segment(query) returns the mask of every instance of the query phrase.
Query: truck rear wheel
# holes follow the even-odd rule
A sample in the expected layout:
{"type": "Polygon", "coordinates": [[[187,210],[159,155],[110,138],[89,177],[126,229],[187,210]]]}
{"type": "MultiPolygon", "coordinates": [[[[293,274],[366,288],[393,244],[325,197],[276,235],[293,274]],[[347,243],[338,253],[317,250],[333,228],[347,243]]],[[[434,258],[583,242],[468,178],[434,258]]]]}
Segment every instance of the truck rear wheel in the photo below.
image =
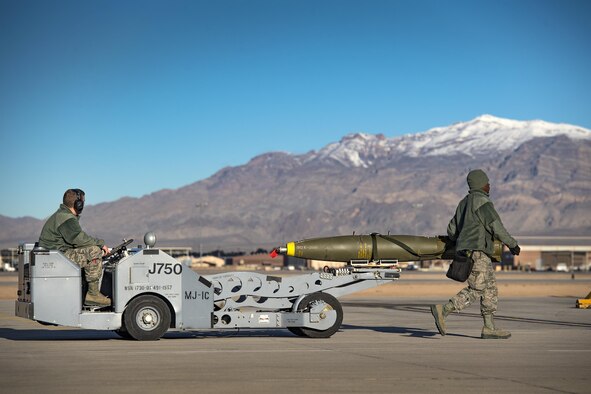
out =
{"type": "Polygon", "coordinates": [[[338,331],[342,323],[343,317],[343,311],[340,302],[332,295],[325,293],[318,292],[309,295],[303,298],[297,308],[298,312],[309,312],[314,307],[323,306],[323,311],[327,311],[334,310],[337,315],[335,322],[332,326],[324,330],[320,330],[304,327],[289,327],[288,330],[298,336],[303,336],[313,338],[328,338],[338,331]]]}
{"type": "Polygon", "coordinates": [[[142,341],[157,340],[167,331],[170,326],[171,318],[170,310],[163,300],[153,295],[144,295],[136,298],[130,302],[123,315],[123,329],[131,338],[142,341]]]}

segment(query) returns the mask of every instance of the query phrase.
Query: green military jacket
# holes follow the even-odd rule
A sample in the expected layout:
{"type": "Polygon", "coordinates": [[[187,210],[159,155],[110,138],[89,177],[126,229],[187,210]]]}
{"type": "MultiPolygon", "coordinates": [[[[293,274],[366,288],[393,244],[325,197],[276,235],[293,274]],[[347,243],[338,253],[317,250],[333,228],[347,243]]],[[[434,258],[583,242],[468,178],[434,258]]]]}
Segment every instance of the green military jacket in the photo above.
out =
{"type": "Polygon", "coordinates": [[[76,248],[96,245],[102,248],[104,240],[92,237],[85,233],[81,228],[79,222],[78,217],[72,213],[66,205],[61,204],[59,209],[47,220],[41,232],[39,240],[39,246],[49,249],[64,251],[76,248]]]}
{"type": "Polygon", "coordinates": [[[516,247],[517,242],[506,230],[487,193],[482,190],[470,190],[468,195],[459,203],[454,216],[449,223],[447,231],[451,240],[456,242],[456,250],[479,250],[492,257],[494,247],[494,240],[498,239],[510,248],[516,247]]]}

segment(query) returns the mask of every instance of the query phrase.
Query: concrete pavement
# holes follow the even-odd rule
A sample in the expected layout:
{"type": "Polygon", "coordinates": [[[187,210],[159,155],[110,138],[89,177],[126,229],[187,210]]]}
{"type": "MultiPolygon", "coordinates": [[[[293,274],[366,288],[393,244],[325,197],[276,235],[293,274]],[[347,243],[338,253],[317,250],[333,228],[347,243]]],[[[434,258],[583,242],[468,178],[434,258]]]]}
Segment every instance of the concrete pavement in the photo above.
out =
{"type": "Polygon", "coordinates": [[[497,324],[513,333],[510,340],[481,340],[479,336],[482,324],[477,305],[449,317],[447,336],[441,337],[436,331],[428,305],[445,299],[421,298],[383,298],[361,299],[354,296],[342,299],[345,316],[341,330],[329,339],[298,338],[285,330],[267,330],[170,332],[157,342],[125,341],[112,332],[46,326],[14,316],[13,301],[0,301],[0,393],[77,392],[92,393],[117,392],[284,393],[384,393],[388,392],[421,393],[429,392],[450,393],[464,392],[545,393],[563,392],[588,393],[591,386],[591,310],[576,309],[574,297],[501,298],[497,324]]]}

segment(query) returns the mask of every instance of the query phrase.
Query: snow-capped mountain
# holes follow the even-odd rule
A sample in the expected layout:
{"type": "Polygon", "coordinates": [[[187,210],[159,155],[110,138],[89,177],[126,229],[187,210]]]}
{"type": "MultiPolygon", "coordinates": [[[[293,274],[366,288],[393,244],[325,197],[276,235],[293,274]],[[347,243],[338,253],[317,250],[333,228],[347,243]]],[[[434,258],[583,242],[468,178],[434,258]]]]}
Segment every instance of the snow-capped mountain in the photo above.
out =
{"type": "Polygon", "coordinates": [[[475,157],[511,151],[528,141],[538,137],[551,137],[563,135],[573,140],[591,140],[591,131],[580,127],[567,124],[557,124],[539,120],[527,121],[520,121],[500,118],[489,115],[482,115],[470,121],[457,123],[450,126],[434,128],[422,133],[412,134],[394,138],[387,138],[380,134],[374,135],[361,133],[349,134],[338,142],[330,144],[307,159],[310,160],[319,159],[324,160],[331,159],[346,166],[367,168],[373,165],[376,157],[384,157],[390,154],[395,154],[413,157],[428,156],[451,156],[460,154],[475,157]]]}
{"type": "Polygon", "coordinates": [[[388,155],[392,148],[392,140],[388,140],[383,134],[375,135],[360,133],[356,133],[347,135],[338,142],[332,143],[323,148],[316,154],[312,154],[308,157],[307,161],[318,160],[333,160],[345,166],[361,167],[366,168],[374,164],[374,160],[379,157],[384,157],[388,155]]]}
{"type": "Polygon", "coordinates": [[[446,155],[465,154],[473,157],[494,152],[504,152],[516,149],[522,144],[537,137],[552,137],[560,135],[564,135],[573,140],[584,139],[591,139],[591,131],[577,126],[551,123],[539,120],[527,121],[521,121],[499,118],[489,115],[483,115],[468,122],[457,123],[447,127],[434,128],[423,133],[402,137],[396,145],[398,150],[412,156],[429,155],[446,155]]]}
{"type": "MultiPolygon", "coordinates": [[[[434,235],[443,234],[458,202],[467,191],[466,175],[470,169],[483,168],[489,176],[492,187],[491,196],[508,230],[514,235],[591,235],[591,132],[581,127],[537,121],[516,121],[485,115],[470,121],[432,129],[420,134],[391,138],[381,135],[351,134],[318,150],[300,155],[272,152],[257,156],[244,165],[224,168],[212,176],[176,190],[161,190],[140,198],[123,198],[117,201],[84,207],[84,229],[114,245],[124,238],[141,239],[146,231],[155,231],[162,245],[203,246],[204,250],[267,247],[303,238],[341,234],[380,232],[434,235]],[[196,211],[195,201],[207,202],[207,208],[196,211]]],[[[0,246],[13,247],[22,241],[31,242],[37,238],[43,222],[32,218],[13,219],[0,216],[0,246]]]]}

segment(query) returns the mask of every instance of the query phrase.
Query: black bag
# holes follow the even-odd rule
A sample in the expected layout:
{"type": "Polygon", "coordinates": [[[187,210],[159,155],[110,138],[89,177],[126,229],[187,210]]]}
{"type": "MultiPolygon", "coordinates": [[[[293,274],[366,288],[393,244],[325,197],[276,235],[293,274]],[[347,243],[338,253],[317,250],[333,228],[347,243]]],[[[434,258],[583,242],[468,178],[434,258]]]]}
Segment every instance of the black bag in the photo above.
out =
{"type": "Polygon", "coordinates": [[[471,251],[463,250],[456,252],[454,259],[450,265],[448,270],[446,276],[451,279],[460,282],[465,282],[469,276],[472,270],[474,263],[471,251]]]}

